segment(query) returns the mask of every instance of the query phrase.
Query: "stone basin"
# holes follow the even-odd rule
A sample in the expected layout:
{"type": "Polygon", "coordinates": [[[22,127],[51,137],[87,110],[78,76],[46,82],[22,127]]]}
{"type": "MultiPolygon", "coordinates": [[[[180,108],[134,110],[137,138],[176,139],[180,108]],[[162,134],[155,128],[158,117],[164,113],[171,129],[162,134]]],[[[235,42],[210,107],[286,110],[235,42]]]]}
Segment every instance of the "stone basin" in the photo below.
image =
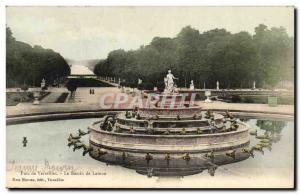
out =
{"type": "MultiPolygon", "coordinates": [[[[134,118],[126,118],[125,113],[121,113],[117,115],[116,124],[120,126],[121,128],[126,129],[132,128],[135,130],[144,130],[144,131],[149,127],[151,127],[157,129],[161,128],[170,130],[186,128],[186,130],[192,129],[196,130],[198,128],[208,127],[210,124],[210,119],[206,119],[204,113],[198,112],[197,117],[198,118],[193,118],[192,116],[188,116],[184,117],[182,115],[179,119],[172,117],[165,117],[159,116],[159,118],[154,120],[150,120],[145,118],[138,119],[134,118]]],[[[218,125],[220,129],[223,125],[224,117],[220,114],[218,114],[214,113],[214,121],[217,127],[218,125]]]]}
{"type": "Polygon", "coordinates": [[[95,123],[91,126],[89,128],[91,132],[90,135],[90,143],[97,148],[98,147],[105,148],[109,150],[113,150],[130,152],[137,153],[203,153],[211,151],[228,150],[238,148],[249,143],[250,138],[249,135],[249,127],[245,124],[239,122],[240,128],[236,131],[210,134],[188,135],[157,135],[141,134],[119,133],[112,131],[111,132],[102,130],[100,127],[100,121],[95,123]]]}
{"type": "Polygon", "coordinates": [[[184,176],[196,174],[206,170],[213,176],[215,170],[218,166],[240,161],[247,159],[250,155],[241,151],[241,150],[249,145],[250,141],[249,130],[249,126],[241,122],[238,122],[239,128],[235,131],[221,133],[184,135],[175,134],[165,135],[154,135],[142,133],[134,133],[124,132],[120,133],[113,131],[106,131],[101,129],[100,125],[104,120],[95,121],[89,128],[90,132],[90,146],[94,149],[90,152],[90,156],[97,160],[111,164],[119,165],[128,168],[136,170],[137,173],[154,176],[184,176]],[[228,152],[232,152],[234,149],[236,153],[233,158],[226,155],[228,152]],[[208,158],[204,156],[208,153],[214,153],[214,158],[208,158]],[[151,154],[152,159],[147,162],[146,155],[151,154]],[[185,154],[189,154],[190,160],[184,159],[185,154]],[[166,155],[171,158],[166,160],[166,155]],[[106,153],[101,155],[99,151],[106,153]]]}

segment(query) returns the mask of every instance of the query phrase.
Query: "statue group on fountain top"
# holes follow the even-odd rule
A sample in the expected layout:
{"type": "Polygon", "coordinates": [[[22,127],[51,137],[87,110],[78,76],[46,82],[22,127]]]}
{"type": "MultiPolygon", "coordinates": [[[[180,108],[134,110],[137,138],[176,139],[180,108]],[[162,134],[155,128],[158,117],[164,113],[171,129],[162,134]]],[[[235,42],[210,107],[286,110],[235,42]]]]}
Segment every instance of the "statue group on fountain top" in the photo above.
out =
{"type": "Polygon", "coordinates": [[[175,93],[179,92],[178,91],[176,85],[174,84],[174,80],[179,78],[174,77],[174,76],[171,72],[171,70],[168,70],[168,73],[164,79],[165,85],[164,93],[170,94],[175,93]]]}

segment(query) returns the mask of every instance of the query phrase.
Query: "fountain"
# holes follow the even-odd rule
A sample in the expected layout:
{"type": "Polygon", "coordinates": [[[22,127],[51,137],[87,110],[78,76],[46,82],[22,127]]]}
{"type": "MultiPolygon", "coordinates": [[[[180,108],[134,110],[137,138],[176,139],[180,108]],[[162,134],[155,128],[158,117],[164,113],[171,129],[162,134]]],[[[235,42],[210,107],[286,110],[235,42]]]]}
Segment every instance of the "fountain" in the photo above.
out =
{"type": "Polygon", "coordinates": [[[158,102],[153,106],[146,106],[114,115],[107,115],[102,119],[92,124],[89,128],[90,133],[89,140],[90,156],[95,159],[108,164],[113,164],[136,170],[136,172],[150,176],[183,176],[196,174],[206,170],[213,177],[218,166],[244,160],[252,155],[253,149],[247,148],[250,142],[249,127],[244,123],[235,119],[228,111],[225,116],[208,110],[203,112],[201,108],[202,107],[183,100],[183,94],[176,92],[173,79],[177,79],[169,72],[165,79],[165,89],[163,93],[158,94],[158,102]]]}

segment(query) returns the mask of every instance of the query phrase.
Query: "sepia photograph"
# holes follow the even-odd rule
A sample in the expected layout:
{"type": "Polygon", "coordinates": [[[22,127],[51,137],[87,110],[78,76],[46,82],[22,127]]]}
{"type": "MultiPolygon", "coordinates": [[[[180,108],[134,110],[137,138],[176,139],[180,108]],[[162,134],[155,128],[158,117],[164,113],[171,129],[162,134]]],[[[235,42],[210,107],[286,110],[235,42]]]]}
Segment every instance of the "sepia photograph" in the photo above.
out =
{"type": "Polygon", "coordinates": [[[291,6],[80,6],[12,6],[5,7],[6,23],[5,65],[6,69],[6,138],[6,189],[38,188],[135,189],[295,189],[296,165],[295,105],[296,100],[295,43],[295,7],[291,6]]]}

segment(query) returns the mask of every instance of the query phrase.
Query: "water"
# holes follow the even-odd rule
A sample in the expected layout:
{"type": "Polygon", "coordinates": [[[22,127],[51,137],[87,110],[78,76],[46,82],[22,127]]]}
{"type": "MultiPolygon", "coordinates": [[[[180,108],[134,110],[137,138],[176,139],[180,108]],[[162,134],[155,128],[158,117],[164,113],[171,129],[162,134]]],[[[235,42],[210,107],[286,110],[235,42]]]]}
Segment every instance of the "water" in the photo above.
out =
{"type": "MultiPolygon", "coordinates": [[[[94,118],[95,119],[82,119],[66,120],[52,121],[33,123],[14,125],[7,126],[6,134],[7,156],[7,160],[13,160],[28,163],[32,162],[35,163],[42,163],[46,160],[56,163],[65,162],[63,163],[80,164],[92,163],[95,161],[87,157],[83,157],[77,152],[72,152],[74,151],[67,146],[67,138],[70,133],[76,134],[78,129],[82,130],[87,131],[87,127],[94,121],[98,120],[94,118]],[[27,137],[28,144],[24,147],[23,147],[23,137],[27,137]]],[[[88,142],[86,135],[86,142],[88,142]]]]}
{"type": "MultiPolygon", "coordinates": [[[[251,126],[252,130],[256,129],[259,135],[263,135],[266,130],[272,130],[281,135],[280,140],[272,145],[272,151],[264,149],[264,154],[255,151],[255,157],[239,162],[221,166],[216,171],[215,176],[211,177],[208,172],[204,171],[202,173],[182,178],[160,178],[156,177],[150,178],[146,176],[138,174],[133,170],[128,169],[118,166],[107,165],[91,158],[87,155],[82,157],[82,150],[73,152],[73,150],[67,146],[67,138],[70,133],[76,134],[78,129],[87,131],[87,127],[98,118],[86,119],[64,120],[22,124],[7,126],[6,137],[7,156],[6,158],[7,164],[15,163],[26,164],[44,164],[46,160],[52,164],[65,164],[89,168],[94,168],[106,173],[106,176],[97,177],[97,181],[103,178],[111,180],[107,185],[112,187],[124,184],[129,187],[143,186],[160,187],[170,187],[174,186],[181,187],[289,187],[293,182],[294,148],[294,121],[278,121],[250,119],[245,121],[251,126]],[[23,137],[26,137],[28,142],[25,148],[23,145],[23,137]],[[138,182],[142,183],[137,185],[138,182]]],[[[251,145],[259,144],[259,140],[251,135],[251,145]]],[[[84,136],[84,141],[88,144],[88,136],[84,136]]]]}

